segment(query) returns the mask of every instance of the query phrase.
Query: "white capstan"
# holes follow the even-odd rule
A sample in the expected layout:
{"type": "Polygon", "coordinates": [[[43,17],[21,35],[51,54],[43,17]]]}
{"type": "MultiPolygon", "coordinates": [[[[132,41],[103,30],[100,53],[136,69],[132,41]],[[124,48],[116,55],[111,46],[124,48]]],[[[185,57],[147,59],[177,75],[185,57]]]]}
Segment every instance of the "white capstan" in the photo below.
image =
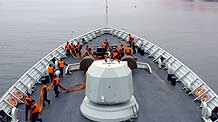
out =
{"type": "Polygon", "coordinates": [[[139,108],[135,98],[133,95],[133,87],[132,72],[129,68],[126,61],[119,61],[105,62],[105,60],[96,60],[98,61],[94,61],[87,71],[86,96],[83,101],[80,108],[82,114],[87,118],[96,121],[123,121],[128,120],[136,116],[139,108]]]}

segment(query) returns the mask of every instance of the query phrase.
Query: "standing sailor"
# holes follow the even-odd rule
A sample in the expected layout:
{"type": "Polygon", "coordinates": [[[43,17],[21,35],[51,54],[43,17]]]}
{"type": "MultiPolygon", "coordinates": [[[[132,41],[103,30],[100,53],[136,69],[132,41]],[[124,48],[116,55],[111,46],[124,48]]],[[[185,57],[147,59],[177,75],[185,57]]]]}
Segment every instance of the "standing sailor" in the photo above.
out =
{"type": "Polygon", "coordinates": [[[133,37],[132,41],[133,40],[131,45],[132,45],[133,54],[136,54],[136,43],[133,37]]]}
{"type": "Polygon", "coordinates": [[[39,105],[34,101],[36,100],[32,100],[31,109],[32,121],[30,122],[34,122],[38,121],[42,122],[42,119],[40,118],[38,118],[40,112],[38,111],[40,110],[39,105]]]}
{"type": "Polygon", "coordinates": [[[69,57],[70,55],[70,51],[71,47],[69,43],[68,41],[65,47],[66,51],[66,56],[69,57]]]}
{"type": "Polygon", "coordinates": [[[43,98],[43,107],[45,105],[45,101],[49,104],[50,104],[50,100],[48,100],[47,96],[48,88],[46,84],[46,82],[43,82],[42,86],[43,98]]]}
{"type": "Polygon", "coordinates": [[[133,39],[131,35],[132,34],[128,34],[127,41],[128,41],[130,48],[132,45],[132,43],[133,39]]]}
{"type": "Polygon", "coordinates": [[[71,44],[71,54],[72,56],[76,56],[75,46],[72,42],[71,44]]]}
{"type": "Polygon", "coordinates": [[[81,50],[82,48],[80,42],[78,42],[76,47],[76,51],[79,56],[81,57],[81,50]]]}
{"type": "Polygon", "coordinates": [[[53,82],[54,84],[54,91],[56,96],[54,97],[58,97],[60,93],[58,89],[60,82],[59,76],[58,78],[55,74],[53,82]]]}
{"type": "Polygon", "coordinates": [[[64,66],[67,64],[62,60],[64,59],[60,59],[60,61],[58,63],[59,68],[60,72],[60,78],[64,78],[63,77],[64,66]]]}
{"type": "Polygon", "coordinates": [[[54,66],[51,64],[49,64],[48,71],[48,72],[50,79],[51,83],[53,80],[54,70],[54,66]]]}
{"type": "Polygon", "coordinates": [[[123,57],[125,53],[124,52],[124,48],[122,44],[121,47],[121,59],[123,57]]]}
{"type": "Polygon", "coordinates": [[[27,95],[25,99],[25,108],[26,106],[25,113],[25,121],[28,121],[28,115],[31,105],[32,101],[32,97],[28,92],[27,95]]]}

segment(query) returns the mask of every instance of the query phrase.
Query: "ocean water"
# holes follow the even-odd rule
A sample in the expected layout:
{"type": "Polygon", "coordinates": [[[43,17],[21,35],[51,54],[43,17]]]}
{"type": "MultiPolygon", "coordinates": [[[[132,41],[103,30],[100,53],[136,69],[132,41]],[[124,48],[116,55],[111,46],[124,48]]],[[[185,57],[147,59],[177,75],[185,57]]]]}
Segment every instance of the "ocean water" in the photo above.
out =
{"type": "MultiPolygon", "coordinates": [[[[215,0],[205,1],[207,0],[108,0],[109,10],[109,26],[125,30],[147,39],[156,44],[175,56],[202,78],[217,94],[218,92],[218,38],[218,2],[215,0]]],[[[67,0],[0,0],[0,84],[0,96],[20,77],[32,66],[39,60],[59,45],[72,38],[93,29],[105,26],[105,0],[76,0],[78,1],[67,0]]]]}

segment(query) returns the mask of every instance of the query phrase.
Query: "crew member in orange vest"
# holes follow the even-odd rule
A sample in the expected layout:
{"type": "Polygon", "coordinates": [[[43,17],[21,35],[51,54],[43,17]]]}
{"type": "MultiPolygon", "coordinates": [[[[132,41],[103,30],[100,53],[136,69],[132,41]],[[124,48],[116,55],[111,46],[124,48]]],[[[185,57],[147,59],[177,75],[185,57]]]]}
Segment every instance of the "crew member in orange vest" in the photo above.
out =
{"type": "Polygon", "coordinates": [[[103,49],[103,54],[105,54],[107,50],[107,46],[106,42],[103,42],[101,46],[103,49]]]}
{"type": "Polygon", "coordinates": [[[128,41],[130,48],[132,45],[132,43],[133,39],[131,35],[132,34],[128,34],[127,41],[128,41]]]}
{"type": "Polygon", "coordinates": [[[136,54],[136,42],[134,41],[134,37],[131,45],[132,45],[133,54],[136,54]]]}
{"type": "Polygon", "coordinates": [[[117,47],[116,50],[118,54],[118,59],[121,60],[122,48],[121,47],[117,47]]]}
{"type": "Polygon", "coordinates": [[[125,48],[125,51],[126,55],[131,55],[132,51],[132,50],[129,46],[125,48]]]}
{"type": "Polygon", "coordinates": [[[58,89],[60,83],[60,79],[55,75],[55,77],[53,81],[54,85],[54,91],[56,96],[54,97],[58,97],[60,93],[58,89]]]}
{"type": "Polygon", "coordinates": [[[38,118],[40,112],[38,111],[40,110],[39,105],[34,101],[36,100],[32,100],[31,107],[32,121],[30,122],[34,122],[38,121],[42,122],[42,119],[40,118],[38,118]]]}
{"type": "Polygon", "coordinates": [[[69,57],[70,55],[70,51],[71,47],[69,43],[68,41],[65,47],[66,51],[66,56],[69,57]]]}
{"type": "Polygon", "coordinates": [[[49,64],[48,71],[51,83],[53,80],[54,70],[54,66],[51,64],[49,64]]]}
{"type": "Polygon", "coordinates": [[[59,68],[60,72],[60,77],[63,78],[64,65],[65,67],[66,63],[62,60],[64,59],[60,59],[60,61],[58,63],[59,68]]]}
{"type": "Polygon", "coordinates": [[[88,45],[87,44],[86,49],[87,54],[91,55],[90,54],[92,55],[93,54],[91,50],[91,47],[90,49],[88,45]]]}
{"type": "Polygon", "coordinates": [[[75,56],[76,56],[75,47],[75,46],[72,42],[71,45],[71,54],[75,56]]]}
{"type": "Polygon", "coordinates": [[[106,44],[106,47],[107,49],[109,44],[107,39],[105,39],[104,43],[106,44]]]}
{"type": "Polygon", "coordinates": [[[118,53],[115,49],[115,51],[113,51],[112,56],[113,61],[114,60],[118,60],[119,53],[118,55],[118,53]]]}
{"type": "Polygon", "coordinates": [[[46,82],[43,82],[42,86],[43,98],[43,107],[45,104],[45,100],[49,105],[50,103],[50,101],[47,97],[48,88],[46,84],[46,82]]]}
{"type": "Polygon", "coordinates": [[[79,56],[81,56],[81,50],[82,48],[80,42],[78,42],[76,47],[76,51],[79,56]]]}
{"type": "Polygon", "coordinates": [[[28,92],[27,95],[25,99],[25,108],[26,106],[25,113],[25,120],[28,121],[28,114],[31,107],[32,97],[28,92]]]}

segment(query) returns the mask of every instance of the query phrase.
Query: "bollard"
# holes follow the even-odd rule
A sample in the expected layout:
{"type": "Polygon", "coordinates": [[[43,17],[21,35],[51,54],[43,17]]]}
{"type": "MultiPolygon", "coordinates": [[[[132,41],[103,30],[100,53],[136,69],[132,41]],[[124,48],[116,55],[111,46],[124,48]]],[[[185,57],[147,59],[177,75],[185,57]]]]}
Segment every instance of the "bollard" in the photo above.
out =
{"type": "Polygon", "coordinates": [[[202,117],[206,119],[208,119],[211,115],[212,114],[210,110],[207,106],[207,103],[205,102],[200,103],[202,104],[202,117]]]}
{"type": "Polygon", "coordinates": [[[11,122],[17,122],[16,115],[16,107],[12,108],[11,114],[12,120],[11,122]]]}
{"type": "Polygon", "coordinates": [[[161,58],[159,58],[158,61],[158,66],[160,70],[161,68],[161,61],[162,63],[161,58]]]}

